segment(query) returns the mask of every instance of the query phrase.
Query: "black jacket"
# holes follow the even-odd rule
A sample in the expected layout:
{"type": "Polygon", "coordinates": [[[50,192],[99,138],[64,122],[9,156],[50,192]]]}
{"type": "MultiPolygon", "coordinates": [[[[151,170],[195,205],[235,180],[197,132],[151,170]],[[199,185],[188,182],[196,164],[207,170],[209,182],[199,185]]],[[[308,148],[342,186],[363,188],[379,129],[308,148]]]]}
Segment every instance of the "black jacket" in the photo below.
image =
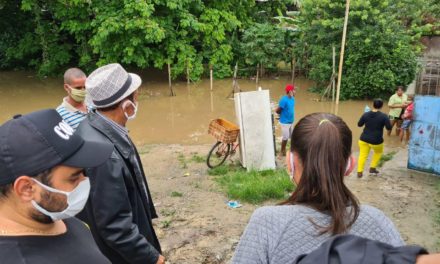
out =
{"type": "Polygon", "coordinates": [[[414,264],[418,255],[428,253],[426,250],[418,246],[408,246],[394,247],[390,245],[376,241],[351,235],[340,235],[329,239],[318,248],[310,253],[299,256],[292,264],[379,264],[414,264]]]}
{"type": "Polygon", "coordinates": [[[96,243],[105,256],[113,263],[122,264],[126,263],[135,264],[155,264],[161,251],[159,242],[153,228],[152,221],[157,215],[153,204],[139,156],[135,146],[128,138],[120,134],[97,113],[93,112],[81,123],[76,133],[89,140],[109,142],[113,144],[115,148],[110,158],[102,166],[86,169],[86,174],[90,178],[91,188],[89,199],[85,208],[77,217],[89,224],[96,243]]]}

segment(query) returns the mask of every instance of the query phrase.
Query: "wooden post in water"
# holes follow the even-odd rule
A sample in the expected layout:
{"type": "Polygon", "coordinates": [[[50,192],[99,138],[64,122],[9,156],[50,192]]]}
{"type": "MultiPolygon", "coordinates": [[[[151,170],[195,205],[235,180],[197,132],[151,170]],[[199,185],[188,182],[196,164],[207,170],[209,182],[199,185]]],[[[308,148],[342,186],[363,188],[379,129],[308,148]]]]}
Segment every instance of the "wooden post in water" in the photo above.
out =
{"type": "Polygon", "coordinates": [[[291,84],[294,84],[295,74],[295,72],[296,62],[294,58],[292,58],[292,63],[291,61],[292,65],[292,73],[291,80],[291,84]]]}
{"type": "MultiPolygon", "coordinates": [[[[335,74],[336,54],[335,47],[333,44],[332,49],[333,59],[332,72],[332,76],[336,75],[335,74]]],[[[335,100],[335,80],[333,77],[332,84],[332,102],[336,101],[335,100]]]]}
{"type": "Polygon", "coordinates": [[[168,76],[169,84],[170,92],[170,96],[175,96],[175,94],[172,87],[171,78],[171,68],[170,63],[167,63],[168,67],[168,76]]]}
{"type": "Polygon", "coordinates": [[[346,7],[344,23],[342,40],[340,57],[338,73],[337,85],[336,98],[336,105],[338,105],[339,104],[340,92],[341,81],[342,77],[342,73],[344,57],[345,48],[346,36],[348,22],[349,12],[350,0],[346,0],[346,7]]]}
{"type": "Polygon", "coordinates": [[[186,67],[187,65],[186,70],[187,84],[190,84],[189,69],[189,64],[187,59],[186,67]]]}
{"type": "Polygon", "coordinates": [[[213,88],[213,67],[211,63],[210,65],[210,89],[212,92],[213,88]]]}
{"type": "Polygon", "coordinates": [[[257,64],[257,68],[256,81],[256,88],[258,88],[259,76],[259,74],[260,64],[257,64]]]}
{"type": "Polygon", "coordinates": [[[236,92],[235,89],[237,76],[238,66],[238,62],[237,62],[234,68],[233,81],[234,94],[236,92]]]}

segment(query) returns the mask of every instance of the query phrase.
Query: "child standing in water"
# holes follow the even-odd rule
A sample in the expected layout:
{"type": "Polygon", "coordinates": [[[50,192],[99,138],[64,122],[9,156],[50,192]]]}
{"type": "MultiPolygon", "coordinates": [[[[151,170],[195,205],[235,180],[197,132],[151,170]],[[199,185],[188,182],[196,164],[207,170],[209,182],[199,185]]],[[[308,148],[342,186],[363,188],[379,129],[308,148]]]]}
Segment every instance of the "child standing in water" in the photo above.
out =
{"type": "Polygon", "coordinates": [[[401,126],[399,135],[401,143],[403,140],[403,138],[406,132],[406,142],[408,142],[410,138],[410,125],[412,124],[413,116],[413,110],[414,106],[413,97],[414,96],[410,95],[408,96],[408,100],[410,100],[409,105],[406,107],[402,116],[403,120],[402,126],[401,126]]]}

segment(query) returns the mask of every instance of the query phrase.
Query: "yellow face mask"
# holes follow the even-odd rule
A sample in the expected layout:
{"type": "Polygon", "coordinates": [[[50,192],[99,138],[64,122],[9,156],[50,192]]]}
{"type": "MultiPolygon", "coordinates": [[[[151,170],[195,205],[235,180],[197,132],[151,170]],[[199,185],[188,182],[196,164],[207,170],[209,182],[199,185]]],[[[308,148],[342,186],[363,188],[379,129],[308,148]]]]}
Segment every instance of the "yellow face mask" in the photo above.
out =
{"type": "Polygon", "coordinates": [[[71,94],[70,92],[70,97],[75,101],[79,103],[84,102],[86,95],[86,90],[82,89],[78,89],[70,88],[71,94]]]}

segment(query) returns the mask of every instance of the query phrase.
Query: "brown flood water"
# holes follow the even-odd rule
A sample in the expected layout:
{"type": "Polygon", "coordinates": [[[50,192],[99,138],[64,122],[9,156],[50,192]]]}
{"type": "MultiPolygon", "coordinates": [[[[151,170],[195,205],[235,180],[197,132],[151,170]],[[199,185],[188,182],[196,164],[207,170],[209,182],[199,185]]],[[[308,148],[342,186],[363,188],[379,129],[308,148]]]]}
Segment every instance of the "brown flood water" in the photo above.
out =
{"type": "MultiPolygon", "coordinates": [[[[214,80],[213,92],[210,91],[209,80],[204,80],[188,85],[184,82],[173,82],[173,88],[177,96],[170,98],[167,77],[161,73],[151,73],[149,74],[141,74],[143,81],[140,91],[139,109],[137,118],[128,124],[131,135],[137,144],[202,144],[214,142],[213,138],[206,133],[209,121],[219,116],[235,122],[234,100],[227,98],[232,89],[232,79],[214,80]]],[[[18,113],[25,113],[44,108],[57,108],[65,94],[62,88],[62,78],[53,78],[39,79],[32,72],[19,72],[0,72],[0,122],[2,123],[18,113]]],[[[308,92],[307,89],[314,84],[306,79],[299,78],[294,82],[297,88],[295,114],[295,122],[307,114],[315,112],[333,112],[332,102],[318,102],[319,95],[308,92]]],[[[357,141],[362,130],[356,124],[363,111],[366,104],[370,104],[370,101],[345,101],[340,103],[338,113],[347,123],[353,131],[353,149],[357,150],[357,141]]],[[[273,107],[284,93],[284,87],[288,80],[285,76],[278,79],[263,79],[259,84],[264,90],[269,88],[273,107]]],[[[256,90],[255,81],[247,79],[240,79],[239,85],[243,92],[256,90]]],[[[385,138],[387,146],[401,145],[397,137],[385,138]]],[[[281,133],[277,127],[277,137],[281,133]]],[[[386,106],[383,111],[388,112],[386,106]]]]}

